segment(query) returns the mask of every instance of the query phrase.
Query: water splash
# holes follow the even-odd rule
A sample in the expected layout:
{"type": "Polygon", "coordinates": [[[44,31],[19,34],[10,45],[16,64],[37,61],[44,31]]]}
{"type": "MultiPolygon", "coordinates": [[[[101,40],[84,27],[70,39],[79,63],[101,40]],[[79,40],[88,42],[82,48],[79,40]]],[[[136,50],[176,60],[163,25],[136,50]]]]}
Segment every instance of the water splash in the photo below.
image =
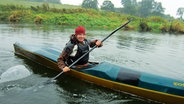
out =
{"type": "Polygon", "coordinates": [[[32,74],[31,73],[24,65],[17,65],[12,67],[8,69],[7,68],[7,72],[6,70],[5,72],[1,74],[0,79],[0,83],[11,81],[21,79],[26,77],[32,74]]]}

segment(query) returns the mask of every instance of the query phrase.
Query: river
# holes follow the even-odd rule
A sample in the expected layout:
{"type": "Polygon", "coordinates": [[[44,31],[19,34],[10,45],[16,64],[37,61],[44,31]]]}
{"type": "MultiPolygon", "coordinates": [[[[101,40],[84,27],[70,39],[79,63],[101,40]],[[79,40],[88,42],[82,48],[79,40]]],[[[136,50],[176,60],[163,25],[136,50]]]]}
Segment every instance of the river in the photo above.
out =
{"type": "MultiPolygon", "coordinates": [[[[89,83],[79,79],[63,74],[57,79],[57,83],[51,84],[45,86],[39,85],[44,81],[57,75],[58,73],[24,58],[16,56],[14,53],[13,44],[17,42],[32,44],[46,44],[49,46],[57,46],[62,50],[63,47],[68,40],[70,35],[74,32],[74,28],[48,26],[48,27],[32,25],[10,24],[0,24],[0,76],[4,73],[10,68],[15,68],[15,66],[20,65],[25,66],[24,68],[30,72],[24,72],[23,74],[28,76],[22,78],[18,78],[14,80],[7,81],[0,83],[0,104],[34,104],[32,103],[40,104],[105,104],[103,103],[110,104],[156,104],[159,102],[152,101],[135,95],[122,92],[119,92],[89,83]]],[[[124,31],[120,30],[114,34],[108,39],[103,43],[103,47],[93,50],[90,55],[90,60],[100,62],[104,61],[108,62],[140,71],[159,75],[184,80],[184,67],[183,69],[184,61],[184,35],[164,34],[143,33],[137,32],[124,31]]],[[[101,40],[112,32],[111,30],[94,30],[87,27],[87,38],[90,39],[101,39],[101,40]]],[[[14,77],[13,73],[8,75],[11,77],[14,77]]],[[[16,72],[17,73],[14,75],[21,74],[21,72],[16,72]]]]}

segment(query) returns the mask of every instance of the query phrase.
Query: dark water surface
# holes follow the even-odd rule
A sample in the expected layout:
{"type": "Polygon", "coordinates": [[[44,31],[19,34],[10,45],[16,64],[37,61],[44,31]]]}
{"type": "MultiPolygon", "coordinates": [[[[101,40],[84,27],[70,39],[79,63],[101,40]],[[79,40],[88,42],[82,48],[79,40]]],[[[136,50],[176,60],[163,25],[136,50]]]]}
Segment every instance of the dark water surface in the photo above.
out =
{"type": "MultiPolygon", "coordinates": [[[[31,74],[27,77],[1,83],[0,84],[0,104],[105,104],[103,103],[110,104],[156,104],[157,102],[152,101],[130,94],[119,92],[114,91],[110,89],[104,88],[63,74],[58,78],[57,83],[47,85],[43,87],[42,83],[48,79],[53,77],[59,73],[54,71],[33,62],[29,60],[14,55],[13,43],[17,42],[33,44],[46,44],[52,46],[56,46],[62,49],[69,37],[74,31],[73,29],[61,27],[57,28],[53,27],[31,26],[27,25],[20,25],[0,24],[0,75],[7,71],[8,69],[17,65],[24,65],[31,74]]],[[[103,43],[104,44],[102,48],[99,48],[92,51],[90,57],[91,61],[96,61],[100,62],[104,61],[141,71],[169,77],[184,80],[184,35],[157,34],[145,33],[131,32],[119,31],[116,33],[103,43]]],[[[99,30],[93,30],[87,29],[87,34],[89,39],[102,39],[106,36],[111,33],[111,31],[99,30]]],[[[10,77],[14,77],[13,75],[10,77]]]]}

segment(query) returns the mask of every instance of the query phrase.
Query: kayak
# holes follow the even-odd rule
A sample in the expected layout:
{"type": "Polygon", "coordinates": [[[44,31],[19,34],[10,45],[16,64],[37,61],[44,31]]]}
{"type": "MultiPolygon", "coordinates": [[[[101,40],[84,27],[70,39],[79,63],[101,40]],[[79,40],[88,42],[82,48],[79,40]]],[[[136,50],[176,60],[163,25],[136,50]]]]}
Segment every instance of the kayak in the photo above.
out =
{"type": "MultiPolygon", "coordinates": [[[[121,91],[126,92],[157,101],[172,104],[170,103],[183,104],[184,102],[184,80],[174,79],[167,77],[160,76],[149,73],[141,72],[128,68],[116,65],[106,62],[102,62],[100,63],[96,64],[92,67],[81,69],[73,69],[65,74],[71,75],[80,79],[88,81],[98,85],[112,89],[117,91],[121,91]]],[[[61,72],[57,65],[57,59],[59,56],[61,52],[61,50],[56,47],[52,46],[42,45],[32,45],[28,44],[14,43],[13,46],[14,46],[15,54],[31,60],[35,62],[43,65],[51,69],[61,72]]]]}

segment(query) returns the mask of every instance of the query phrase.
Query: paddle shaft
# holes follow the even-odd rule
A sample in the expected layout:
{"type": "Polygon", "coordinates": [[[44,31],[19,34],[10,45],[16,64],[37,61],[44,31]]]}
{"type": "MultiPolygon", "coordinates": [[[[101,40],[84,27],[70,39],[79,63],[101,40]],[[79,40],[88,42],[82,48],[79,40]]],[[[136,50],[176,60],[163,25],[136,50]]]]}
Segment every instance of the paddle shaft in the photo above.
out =
{"type": "MultiPolygon", "coordinates": [[[[130,20],[116,29],[103,39],[101,42],[103,42],[116,32],[122,28],[124,27],[131,22],[131,18],[130,20]]],[[[74,65],[85,56],[96,48],[98,46],[95,45],[94,47],[90,49],[87,53],[84,54],[74,62],[70,65],[68,67],[70,68],[74,65]]],[[[54,80],[58,77],[63,73],[63,71],[59,73],[59,74],[52,78],[54,80]]]]}

